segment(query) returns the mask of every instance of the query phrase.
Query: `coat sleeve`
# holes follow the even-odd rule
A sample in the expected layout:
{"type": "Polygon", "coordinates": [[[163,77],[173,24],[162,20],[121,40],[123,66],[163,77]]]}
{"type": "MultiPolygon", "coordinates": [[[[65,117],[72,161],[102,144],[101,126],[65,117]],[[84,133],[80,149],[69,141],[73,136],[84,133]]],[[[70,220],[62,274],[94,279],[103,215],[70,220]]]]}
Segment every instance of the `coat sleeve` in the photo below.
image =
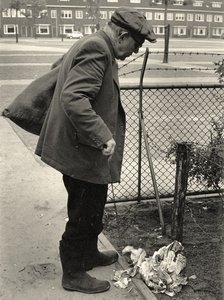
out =
{"type": "Polygon", "coordinates": [[[107,52],[99,42],[90,42],[92,43],[87,43],[79,49],[72,61],[72,66],[69,72],[62,90],[61,97],[61,102],[67,116],[73,125],[78,136],[80,142],[97,148],[101,148],[105,142],[112,138],[112,134],[106,125],[103,120],[103,116],[99,116],[92,108],[92,101],[96,101],[96,97],[103,83],[104,73],[110,58],[107,52]]]}

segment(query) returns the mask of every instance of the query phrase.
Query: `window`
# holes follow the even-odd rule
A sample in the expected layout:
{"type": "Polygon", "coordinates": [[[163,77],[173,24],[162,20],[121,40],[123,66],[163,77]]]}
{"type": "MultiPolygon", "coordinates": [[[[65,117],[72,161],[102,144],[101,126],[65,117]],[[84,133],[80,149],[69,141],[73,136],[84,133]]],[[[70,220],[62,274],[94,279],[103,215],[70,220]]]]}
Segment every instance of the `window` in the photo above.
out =
{"type": "Polygon", "coordinates": [[[76,11],[75,13],[76,19],[83,19],[83,11],[76,11]]]}
{"type": "Polygon", "coordinates": [[[62,34],[63,32],[63,34],[72,33],[74,30],[73,25],[68,26],[70,25],[63,25],[65,26],[61,26],[60,29],[61,29],[60,33],[62,34]]]}
{"type": "Polygon", "coordinates": [[[181,28],[182,27],[178,28],[180,36],[181,35],[186,35],[186,28],[183,27],[181,28]]]}
{"type": "Polygon", "coordinates": [[[215,15],[214,18],[214,22],[223,22],[223,16],[221,15],[215,15]]]}
{"type": "Polygon", "coordinates": [[[159,4],[159,5],[163,4],[162,0],[152,0],[152,3],[159,4]]]}
{"type": "Polygon", "coordinates": [[[183,5],[184,0],[174,0],[173,5],[183,5]]]}
{"type": "Polygon", "coordinates": [[[16,34],[16,28],[17,26],[17,31],[19,34],[18,26],[16,25],[4,25],[4,34],[16,34]]]}
{"type": "Polygon", "coordinates": [[[59,25],[60,27],[59,26],[60,35],[63,34],[64,34],[64,26],[59,25]]]}
{"type": "Polygon", "coordinates": [[[213,36],[222,36],[220,35],[224,33],[224,29],[222,28],[213,28],[212,33],[213,36]]]}
{"type": "Polygon", "coordinates": [[[101,19],[107,19],[107,11],[100,11],[101,17],[101,19]]]}
{"type": "Polygon", "coordinates": [[[173,20],[173,13],[167,13],[167,20],[173,20]]]}
{"type": "Polygon", "coordinates": [[[208,22],[212,22],[212,15],[207,15],[206,20],[208,22]]]}
{"type": "Polygon", "coordinates": [[[11,17],[16,17],[16,10],[15,9],[11,9],[11,17]]]}
{"type": "Polygon", "coordinates": [[[48,15],[48,10],[43,10],[39,12],[39,14],[38,18],[40,18],[44,17],[48,15]]]}
{"type": "Polygon", "coordinates": [[[141,3],[141,0],[130,0],[130,3],[141,3]]]}
{"type": "Polygon", "coordinates": [[[94,32],[95,30],[96,32],[95,24],[90,24],[88,25],[84,25],[84,34],[90,34],[94,32]]]}
{"type": "Polygon", "coordinates": [[[198,6],[202,7],[203,2],[195,1],[194,3],[193,1],[193,6],[198,6]]]}
{"type": "Polygon", "coordinates": [[[11,17],[11,10],[10,9],[6,9],[4,10],[3,11],[2,16],[5,17],[11,17]]]}
{"type": "Polygon", "coordinates": [[[114,12],[115,11],[109,11],[109,19],[111,19],[111,17],[114,12]]]}
{"type": "Polygon", "coordinates": [[[174,27],[174,35],[186,35],[186,27],[174,27]]]}
{"type": "Polygon", "coordinates": [[[51,18],[57,18],[57,11],[55,10],[51,10],[51,18]]]}
{"type": "Polygon", "coordinates": [[[221,8],[221,4],[223,3],[219,2],[213,2],[212,5],[212,7],[219,8],[221,8]]]}
{"type": "Polygon", "coordinates": [[[36,28],[36,33],[39,34],[43,34],[44,35],[49,34],[49,25],[37,25],[36,28]]]}
{"type": "Polygon", "coordinates": [[[107,2],[118,2],[118,0],[107,0],[107,2]]]}
{"type": "Polygon", "coordinates": [[[205,35],[206,33],[206,27],[195,27],[194,30],[194,35],[205,35]]]}
{"type": "Polygon", "coordinates": [[[185,19],[185,14],[177,13],[175,15],[175,20],[178,21],[184,21],[185,19]]]}
{"type": "Polygon", "coordinates": [[[71,10],[67,11],[63,10],[61,12],[61,18],[67,19],[71,19],[72,17],[72,11],[71,10]]]}
{"type": "Polygon", "coordinates": [[[148,20],[152,20],[152,12],[146,12],[146,19],[148,20]]]}
{"type": "Polygon", "coordinates": [[[26,17],[24,16],[26,15],[22,14],[26,12],[25,9],[20,9],[20,11],[18,11],[18,17],[26,17]]]}
{"type": "Polygon", "coordinates": [[[164,13],[155,13],[155,20],[164,20],[164,13]]]}
{"type": "Polygon", "coordinates": [[[154,27],[153,25],[153,30],[155,34],[160,35],[161,35],[165,34],[165,30],[164,26],[156,26],[154,27]]]}
{"type": "Polygon", "coordinates": [[[195,21],[202,22],[204,21],[204,15],[202,14],[196,14],[195,17],[195,21]]]}
{"type": "Polygon", "coordinates": [[[187,14],[187,21],[193,21],[193,14],[187,14]]]}

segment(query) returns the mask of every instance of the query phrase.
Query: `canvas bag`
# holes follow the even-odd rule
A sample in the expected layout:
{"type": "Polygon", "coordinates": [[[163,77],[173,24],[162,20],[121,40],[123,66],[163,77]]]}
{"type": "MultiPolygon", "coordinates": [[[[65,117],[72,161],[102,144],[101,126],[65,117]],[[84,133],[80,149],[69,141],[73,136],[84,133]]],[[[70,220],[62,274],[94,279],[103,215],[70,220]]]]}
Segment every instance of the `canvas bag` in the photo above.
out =
{"type": "Polygon", "coordinates": [[[16,124],[25,130],[29,132],[34,134],[39,135],[53,96],[57,80],[60,67],[63,57],[62,57],[52,65],[52,69],[48,73],[33,81],[23,92],[18,95],[15,99],[7,108],[3,110],[2,115],[8,118],[16,124]]]}

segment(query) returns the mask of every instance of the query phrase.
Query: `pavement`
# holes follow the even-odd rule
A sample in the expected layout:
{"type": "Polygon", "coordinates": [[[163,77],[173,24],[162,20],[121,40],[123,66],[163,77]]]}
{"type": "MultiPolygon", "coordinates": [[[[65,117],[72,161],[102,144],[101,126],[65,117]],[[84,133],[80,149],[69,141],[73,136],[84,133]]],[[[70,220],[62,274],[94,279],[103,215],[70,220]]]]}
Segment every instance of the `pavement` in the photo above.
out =
{"type": "MultiPolygon", "coordinates": [[[[110,280],[111,286],[110,290],[101,294],[91,295],[75,292],[71,293],[64,290],[61,286],[61,279],[62,273],[58,250],[58,243],[66,223],[66,193],[63,186],[60,173],[47,166],[35,157],[16,133],[14,124],[0,116],[0,136],[1,142],[0,146],[1,186],[1,210],[0,233],[1,239],[0,250],[1,262],[0,267],[2,280],[0,291],[0,299],[32,300],[49,299],[55,300],[64,299],[94,299],[107,300],[118,299],[156,299],[150,291],[141,280],[135,278],[126,290],[116,288],[111,280],[114,270],[120,270],[127,267],[124,258],[120,257],[117,263],[107,267],[99,267],[87,272],[93,277],[110,280]]],[[[99,240],[99,250],[115,249],[102,233],[99,240]]]]}
{"type": "MultiPolygon", "coordinates": [[[[66,204],[67,196],[62,181],[61,174],[43,163],[33,153],[33,149],[37,140],[36,136],[25,132],[9,120],[0,116],[0,212],[1,216],[0,223],[0,234],[1,238],[0,249],[0,269],[1,273],[0,292],[0,299],[14,300],[48,300],[71,299],[92,300],[96,299],[103,300],[145,300],[156,300],[156,298],[141,280],[135,278],[129,284],[128,289],[119,289],[115,287],[111,278],[115,270],[125,269],[128,267],[123,257],[120,256],[118,262],[108,267],[99,267],[87,272],[93,277],[110,280],[111,286],[110,290],[104,293],[90,295],[77,292],[66,292],[61,285],[62,272],[59,257],[58,244],[65,227],[67,215],[66,204]]],[[[43,56],[43,52],[50,54],[54,57],[62,55],[70,45],[68,40],[60,48],[43,41],[39,43],[33,40],[29,42],[25,40],[16,45],[10,40],[0,39],[0,57],[15,59],[16,56],[25,57],[27,55],[31,57],[33,52],[38,52],[43,56]]],[[[22,65],[26,68],[27,61],[17,66],[12,65],[5,69],[0,81],[1,95],[0,108],[1,112],[34,78],[21,69],[22,65]]],[[[99,239],[99,250],[115,249],[102,233],[99,239]]],[[[210,82],[215,80],[213,76],[209,75],[196,80],[210,82]]],[[[27,63],[33,68],[38,67],[35,63],[27,63]]],[[[138,83],[140,78],[131,78],[133,82],[138,83]]],[[[130,79],[124,79],[123,83],[130,83],[130,79]]],[[[179,79],[175,81],[186,82],[186,79],[179,79]]],[[[11,61],[6,64],[3,60],[3,65],[10,65],[11,61]]],[[[165,78],[167,82],[173,80],[165,78]]],[[[48,68],[51,63],[47,63],[48,68]]],[[[44,67],[39,64],[40,68],[44,67]]]]}

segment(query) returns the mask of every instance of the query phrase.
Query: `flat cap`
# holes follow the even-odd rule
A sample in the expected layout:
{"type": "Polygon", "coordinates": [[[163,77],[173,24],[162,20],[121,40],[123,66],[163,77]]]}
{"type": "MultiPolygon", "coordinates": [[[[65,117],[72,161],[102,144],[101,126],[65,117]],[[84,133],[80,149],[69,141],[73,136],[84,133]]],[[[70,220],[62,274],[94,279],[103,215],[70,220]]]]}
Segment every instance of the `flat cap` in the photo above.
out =
{"type": "Polygon", "coordinates": [[[130,34],[139,44],[143,43],[145,39],[153,43],[157,42],[156,37],[153,31],[153,29],[149,22],[147,21],[145,16],[141,13],[134,9],[125,7],[121,7],[117,9],[114,12],[111,17],[111,21],[118,26],[119,26],[127,30],[130,34]]]}

